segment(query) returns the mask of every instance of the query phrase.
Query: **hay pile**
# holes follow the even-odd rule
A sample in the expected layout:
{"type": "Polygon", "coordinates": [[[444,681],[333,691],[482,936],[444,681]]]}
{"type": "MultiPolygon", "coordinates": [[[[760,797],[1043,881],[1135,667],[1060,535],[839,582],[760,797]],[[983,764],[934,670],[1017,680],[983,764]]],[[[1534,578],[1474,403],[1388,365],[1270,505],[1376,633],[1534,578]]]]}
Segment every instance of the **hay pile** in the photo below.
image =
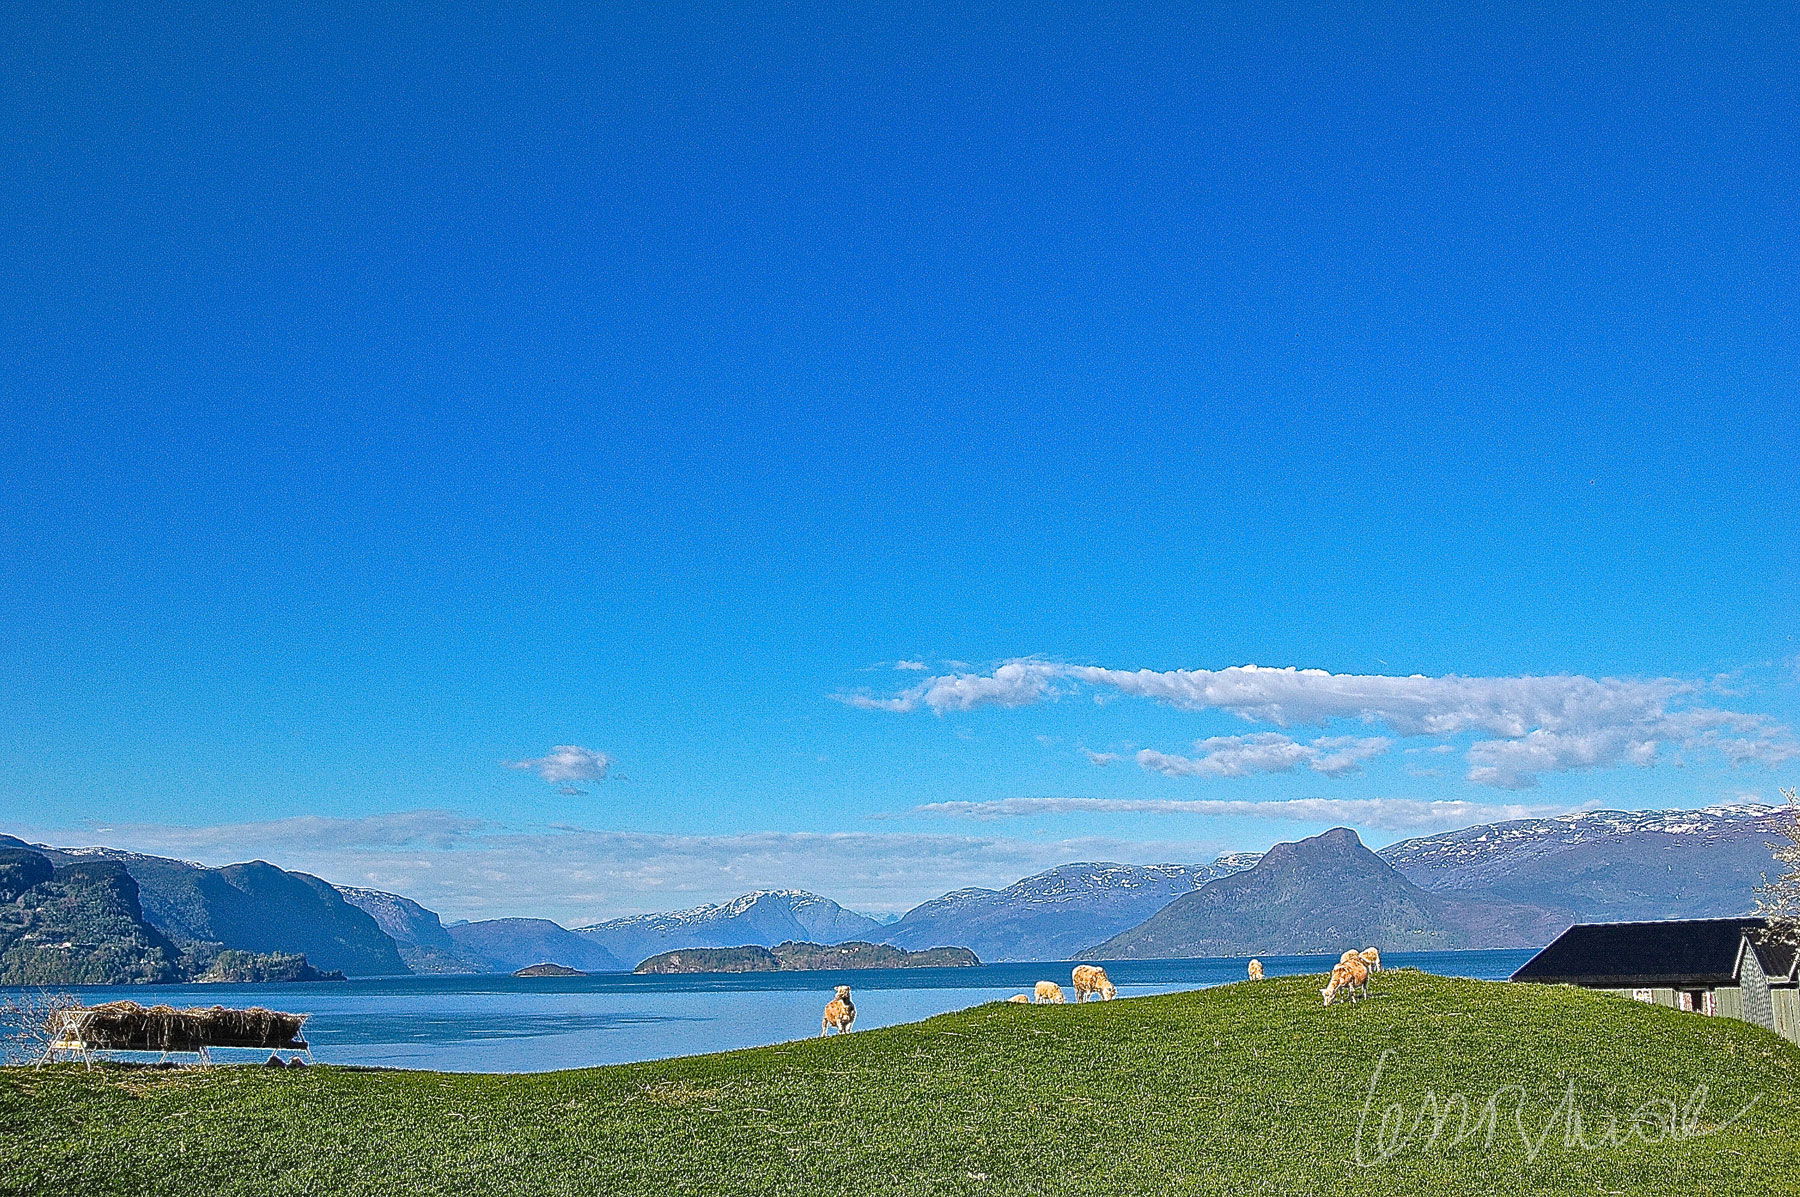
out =
{"type": "Polygon", "coordinates": [[[209,1008],[178,1009],[167,1006],[146,1007],[131,1001],[118,1001],[70,1011],[62,1016],[78,1028],[79,1038],[93,1048],[116,1050],[164,1051],[194,1051],[204,1047],[285,1048],[303,1049],[308,1045],[299,1037],[309,1015],[278,1012],[256,1007],[247,1009],[209,1008]]]}

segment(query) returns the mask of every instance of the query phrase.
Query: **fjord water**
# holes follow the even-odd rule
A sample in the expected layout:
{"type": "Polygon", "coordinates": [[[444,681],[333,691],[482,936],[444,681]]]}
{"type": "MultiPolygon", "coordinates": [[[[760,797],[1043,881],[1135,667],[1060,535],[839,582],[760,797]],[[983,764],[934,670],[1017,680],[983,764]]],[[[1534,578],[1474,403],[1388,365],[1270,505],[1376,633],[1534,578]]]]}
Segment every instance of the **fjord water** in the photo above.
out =
{"type": "MultiPolygon", "coordinates": [[[[838,983],[854,986],[858,1031],[907,1022],[1028,991],[1041,978],[1069,987],[1070,962],[993,964],[970,968],[908,969],[647,976],[608,973],[576,978],[521,979],[508,976],[397,977],[336,983],[77,987],[68,990],[89,1004],[126,998],[143,1004],[261,1006],[313,1014],[307,1032],[316,1060],[337,1064],[473,1072],[527,1072],[638,1061],[772,1044],[818,1034],[821,1009],[838,983]]],[[[1122,998],[1211,986],[1245,979],[1243,958],[1106,962],[1122,998]]],[[[1528,951],[1490,950],[1388,954],[1387,967],[1410,966],[1440,975],[1503,980],[1534,953],[1528,951]]],[[[1334,959],[1321,956],[1263,957],[1269,976],[1325,972],[1334,959]]]]}

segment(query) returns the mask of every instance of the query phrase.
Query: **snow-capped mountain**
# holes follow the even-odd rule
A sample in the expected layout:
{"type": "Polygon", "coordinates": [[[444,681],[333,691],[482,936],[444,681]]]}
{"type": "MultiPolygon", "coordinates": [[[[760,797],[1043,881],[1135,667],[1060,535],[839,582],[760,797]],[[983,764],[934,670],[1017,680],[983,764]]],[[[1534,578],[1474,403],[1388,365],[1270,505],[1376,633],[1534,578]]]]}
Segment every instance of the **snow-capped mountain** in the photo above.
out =
{"type": "Polygon", "coordinates": [[[1754,906],[1754,890],[1776,867],[1769,848],[1788,812],[1783,808],[1736,802],[1699,809],[1628,811],[1598,810],[1545,819],[1515,820],[1401,841],[1379,851],[1381,857],[1420,887],[1437,892],[1475,891],[1524,902],[1572,909],[1582,922],[1723,916],[1747,912],[1754,906]]]}
{"type": "Polygon", "coordinates": [[[576,931],[630,965],[662,952],[697,947],[769,946],[788,941],[833,944],[855,939],[873,939],[880,926],[875,920],[848,910],[828,898],[803,890],[757,890],[724,903],[707,904],[681,911],[630,916],[580,928],[576,931]]]}
{"type": "Polygon", "coordinates": [[[1209,866],[1204,866],[1212,872],[1208,880],[1246,870],[1255,866],[1262,858],[1265,853],[1250,851],[1222,854],[1209,866]]]}
{"type": "Polygon", "coordinates": [[[880,930],[879,940],[902,947],[967,946],[985,960],[1060,960],[1139,923],[1177,897],[1210,880],[1246,868],[1255,862],[1255,854],[1234,854],[1208,865],[1131,865],[1108,862],[1066,864],[1023,879],[1001,890],[972,888],[955,891],[917,906],[898,922],[880,930]]]}

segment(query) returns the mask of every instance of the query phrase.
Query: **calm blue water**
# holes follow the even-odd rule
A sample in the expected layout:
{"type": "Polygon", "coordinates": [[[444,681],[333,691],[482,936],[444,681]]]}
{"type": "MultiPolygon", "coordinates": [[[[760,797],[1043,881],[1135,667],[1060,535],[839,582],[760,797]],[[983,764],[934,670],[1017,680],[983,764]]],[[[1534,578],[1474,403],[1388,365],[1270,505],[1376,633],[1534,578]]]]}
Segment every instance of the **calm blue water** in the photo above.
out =
{"type": "MultiPolygon", "coordinates": [[[[964,969],[914,969],[653,976],[605,974],[579,978],[526,980],[503,976],[410,977],[307,984],[75,987],[69,990],[90,1003],[126,998],[146,1004],[259,1006],[312,1013],[307,1032],[316,1060],[341,1064],[480,1072],[538,1071],[663,1058],[770,1044],[817,1034],[821,1009],[839,982],[854,986],[859,1030],[907,1022],[1028,991],[1039,978],[1069,986],[1069,962],[996,964],[964,969]]],[[[1244,959],[1107,962],[1105,967],[1124,997],[1193,989],[1244,979],[1244,959]]],[[[1533,954],[1529,951],[1392,953],[1383,962],[1453,976],[1503,980],[1533,954]]],[[[1263,957],[1269,976],[1324,972],[1336,957],[1263,957]]]]}

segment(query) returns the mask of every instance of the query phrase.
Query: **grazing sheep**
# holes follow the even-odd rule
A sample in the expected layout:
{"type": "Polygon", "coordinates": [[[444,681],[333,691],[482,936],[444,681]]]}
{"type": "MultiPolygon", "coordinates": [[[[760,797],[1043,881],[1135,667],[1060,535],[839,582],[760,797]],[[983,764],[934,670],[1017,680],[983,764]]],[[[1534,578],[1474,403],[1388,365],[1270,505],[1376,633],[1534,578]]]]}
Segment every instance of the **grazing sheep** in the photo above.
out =
{"type": "Polygon", "coordinates": [[[1342,953],[1340,957],[1340,963],[1347,963],[1361,959],[1361,953],[1355,949],[1349,949],[1342,953]]]}
{"type": "Polygon", "coordinates": [[[1364,948],[1358,955],[1360,959],[1369,969],[1371,973],[1381,971],[1382,966],[1379,950],[1373,947],[1364,948]]]}
{"type": "Polygon", "coordinates": [[[1072,983],[1078,1005],[1090,996],[1096,996],[1103,1000],[1111,1000],[1116,997],[1117,990],[1102,967],[1093,965],[1080,965],[1074,968],[1072,975],[1072,983]]]}
{"type": "Polygon", "coordinates": [[[1031,996],[1022,993],[1011,996],[1007,1001],[1011,1003],[1029,1004],[1032,1000],[1031,996]]]}
{"type": "Polygon", "coordinates": [[[1061,1004],[1066,1001],[1064,993],[1060,986],[1054,982],[1048,981],[1038,981],[1034,987],[1034,999],[1036,1003],[1061,1004]]]}
{"type": "Polygon", "coordinates": [[[1263,979],[1264,975],[1264,967],[1260,959],[1253,959],[1249,961],[1247,971],[1249,980],[1255,981],[1263,979]]]}
{"type": "Polygon", "coordinates": [[[1367,996],[1368,969],[1358,956],[1353,959],[1342,961],[1333,968],[1328,985],[1320,991],[1325,1007],[1331,1005],[1339,991],[1345,991],[1353,1002],[1367,996]]]}
{"type": "Polygon", "coordinates": [[[835,988],[836,997],[826,1005],[823,1016],[821,1035],[826,1037],[835,1029],[838,1034],[848,1033],[852,1028],[856,1015],[855,1008],[851,1000],[851,988],[845,984],[835,988]]]}

